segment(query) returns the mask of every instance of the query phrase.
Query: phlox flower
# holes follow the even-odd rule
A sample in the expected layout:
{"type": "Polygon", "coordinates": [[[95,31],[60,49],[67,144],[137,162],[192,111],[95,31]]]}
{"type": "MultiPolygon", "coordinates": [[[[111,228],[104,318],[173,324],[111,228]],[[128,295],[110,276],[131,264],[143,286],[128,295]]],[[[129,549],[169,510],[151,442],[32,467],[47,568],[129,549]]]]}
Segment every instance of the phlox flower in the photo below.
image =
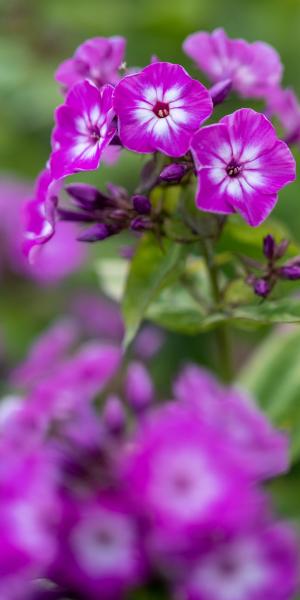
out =
{"type": "Polygon", "coordinates": [[[121,141],[126,148],[141,153],[150,153],[158,150],[170,156],[181,156],[188,152],[192,135],[212,113],[212,103],[209,93],[201,83],[192,79],[180,65],[161,62],[156,62],[143,69],[140,73],[124,77],[115,87],[113,103],[115,111],[119,119],[119,133],[121,141]]]}
{"type": "Polygon", "coordinates": [[[284,433],[275,429],[255,404],[253,399],[249,397],[242,391],[221,386],[209,372],[194,365],[188,365],[181,372],[175,382],[174,388],[175,398],[193,408],[200,419],[216,429],[216,435],[227,437],[227,444],[236,449],[236,456],[242,467],[256,481],[268,478],[287,471],[289,459],[288,439],[284,433]]]}
{"type": "Polygon", "coordinates": [[[149,418],[143,420],[131,442],[123,464],[125,485],[136,509],[141,512],[144,518],[161,531],[189,532],[200,529],[204,531],[216,526],[225,526],[242,518],[246,504],[248,518],[250,518],[251,504],[247,495],[249,488],[242,468],[238,466],[234,454],[234,449],[206,423],[201,421],[189,406],[170,403],[165,407],[155,410],[149,418]]]}
{"type": "Polygon", "coordinates": [[[276,115],[283,127],[289,143],[299,143],[300,139],[300,106],[299,101],[295,93],[291,88],[283,89],[279,87],[273,90],[273,92],[268,99],[267,108],[267,112],[272,115],[276,115]]]}
{"type": "Polygon", "coordinates": [[[98,37],[87,40],[77,48],[73,57],[64,61],[58,68],[55,74],[55,79],[66,89],[71,88],[74,84],[87,79],[99,87],[107,83],[114,84],[119,80],[120,76],[118,70],[123,60],[124,56],[126,41],[122,36],[114,36],[109,38],[102,37],[98,37]]]}
{"type": "Polygon", "coordinates": [[[92,499],[81,501],[66,497],[65,502],[65,514],[58,533],[61,542],[56,567],[57,572],[56,579],[62,584],[75,591],[80,591],[87,600],[96,600],[100,597],[106,600],[119,599],[131,587],[138,584],[144,579],[145,563],[142,553],[137,524],[121,499],[105,494],[92,499]]]}
{"type": "Polygon", "coordinates": [[[115,133],[115,128],[112,122],[114,114],[112,108],[112,100],[113,86],[106,85],[99,89],[87,81],[76,83],[68,94],[64,104],[56,109],[55,116],[56,126],[53,132],[53,150],[50,160],[50,168],[52,177],[57,180],[80,171],[97,169],[104,150],[108,145],[115,133]]]}
{"type": "Polygon", "coordinates": [[[294,596],[297,587],[298,553],[295,537],[289,527],[280,523],[260,523],[258,527],[254,530],[238,532],[229,539],[213,546],[207,554],[202,554],[193,566],[186,573],[183,583],[179,585],[175,597],[181,600],[265,600],[271,598],[275,600],[286,600],[294,596]]]}
{"type": "Polygon", "coordinates": [[[188,36],[184,42],[183,49],[196,63],[199,68],[206,73],[213,82],[217,82],[227,79],[231,79],[233,88],[244,97],[267,97],[274,86],[280,82],[282,75],[282,65],[278,54],[273,47],[266,43],[258,41],[253,43],[249,43],[242,39],[230,39],[222,28],[217,28],[212,33],[202,32],[197,32],[188,36]]]}
{"type": "Polygon", "coordinates": [[[199,208],[206,211],[227,214],[239,212],[250,226],[254,227],[259,225],[265,220],[276,204],[279,190],[296,178],[295,161],[287,145],[282,141],[278,139],[274,128],[265,116],[250,109],[244,108],[222,118],[219,123],[202,128],[194,135],[191,148],[195,161],[198,179],[198,186],[196,198],[196,203],[199,208]]]}

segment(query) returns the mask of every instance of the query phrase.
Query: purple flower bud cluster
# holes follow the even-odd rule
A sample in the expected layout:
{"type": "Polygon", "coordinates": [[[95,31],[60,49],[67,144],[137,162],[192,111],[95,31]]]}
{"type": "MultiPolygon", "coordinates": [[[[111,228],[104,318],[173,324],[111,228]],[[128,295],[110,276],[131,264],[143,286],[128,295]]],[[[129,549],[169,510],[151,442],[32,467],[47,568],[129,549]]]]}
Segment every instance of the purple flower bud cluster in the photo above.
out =
{"type": "Polygon", "coordinates": [[[94,242],[103,240],[128,228],[134,231],[141,231],[152,228],[151,212],[152,206],[148,197],[144,195],[134,195],[130,198],[124,188],[111,184],[107,185],[108,190],[106,194],[102,193],[96,188],[87,184],[78,183],[68,185],[64,188],[71,200],[71,205],[66,208],[59,204],[56,209],[57,214],[60,220],[86,225],[82,232],[78,235],[77,239],[86,242],[94,242]]]}
{"type": "Polygon", "coordinates": [[[43,244],[53,236],[58,218],[68,219],[67,213],[57,206],[62,179],[76,173],[97,170],[103,161],[112,166],[123,150],[144,154],[162,155],[164,159],[158,172],[154,171],[144,184],[144,166],[136,189],[142,194],[146,191],[145,202],[135,206],[136,217],[127,214],[131,207],[111,207],[110,215],[99,208],[99,198],[89,204],[89,192],[80,204],[83,222],[89,222],[89,211],[92,226],[78,238],[84,241],[103,240],[129,226],[133,231],[142,231],[151,228],[151,216],[147,208],[148,194],[155,186],[186,183],[186,174],[197,186],[195,197],[196,206],[202,211],[225,214],[239,212],[250,226],[256,227],[266,219],[276,204],[280,190],[295,179],[295,161],[286,143],[279,139],[273,126],[265,114],[285,113],[287,103],[288,132],[299,135],[299,109],[290,95],[280,91],[282,68],[279,55],[270,45],[260,42],[249,43],[243,40],[230,39],[222,28],[211,33],[198,32],[188,36],[183,45],[184,50],[213,83],[209,91],[198,79],[193,79],[181,65],[154,59],[142,69],[128,69],[124,64],[125,40],[119,36],[108,38],[97,37],[86,41],[77,49],[73,57],[64,61],[56,71],[55,77],[63,87],[64,101],[55,111],[55,124],[51,139],[51,153],[47,166],[38,183],[34,198],[29,204],[24,247],[25,253],[31,255],[35,245],[43,244]],[[225,101],[231,90],[243,97],[262,99],[267,107],[264,114],[243,107],[209,126],[202,126],[213,115],[214,107],[225,101]]]}
{"type": "MultiPolygon", "coordinates": [[[[2,399],[0,413],[0,519],[1,523],[0,596],[6,600],[26,600],[76,598],[87,600],[108,600],[125,598],[134,593],[146,594],[148,585],[154,580],[167,591],[169,597],[187,600],[263,599],[288,600],[296,591],[299,561],[296,536],[288,525],[276,520],[262,484],[271,477],[284,473],[288,467],[288,441],[284,433],[275,430],[250,399],[236,389],[224,387],[209,373],[189,364],[177,377],[168,401],[160,403],[147,367],[140,359],[121,365],[121,353],[117,344],[89,340],[83,343],[79,322],[61,320],[38,340],[26,360],[11,376],[11,380],[23,393],[2,399]]],[[[146,329],[136,348],[151,356],[159,347],[159,337],[146,329]]]]}
{"type": "Polygon", "coordinates": [[[248,274],[247,281],[252,287],[256,295],[265,298],[270,294],[276,284],[280,280],[296,280],[300,279],[300,257],[295,257],[287,261],[283,264],[277,264],[282,258],[287,250],[289,243],[287,240],[282,240],[278,245],[275,241],[272,235],[268,234],[263,240],[263,253],[267,261],[266,265],[258,263],[254,261],[248,261],[245,257],[245,265],[249,264],[257,270],[260,274],[255,276],[253,272],[248,274]]]}

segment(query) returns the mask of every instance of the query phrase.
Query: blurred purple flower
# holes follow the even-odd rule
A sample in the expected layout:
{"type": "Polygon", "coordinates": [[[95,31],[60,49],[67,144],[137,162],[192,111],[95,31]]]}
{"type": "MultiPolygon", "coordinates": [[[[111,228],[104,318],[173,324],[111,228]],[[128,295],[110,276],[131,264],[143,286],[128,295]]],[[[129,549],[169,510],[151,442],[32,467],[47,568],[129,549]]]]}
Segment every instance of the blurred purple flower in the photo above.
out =
{"type": "Polygon", "coordinates": [[[114,36],[109,38],[97,37],[87,40],[81,45],[76,50],[73,58],[65,60],[58,68],[55,74],[55,79],[66,89],[70,88],[75,84],[87,78],[96,85],[100,87],[107,83],[114,84],[119,80],[120,76],[118,72],[124,57],[126,41],[122,36],[114,36]]]}
{"type": "Polygon", "coordinates": [[[283,70],[279,55],[273,47],[266,43],[258,41],[253,43],[249,43],[242,39],[230,39],[222,28],[217,28],[212,33],[204,32],[199,32],[189,35],[184,42],[183,48],[187,55],[193,59],[201,70],[205,72],[212,81],[217,82],[230,79],[232,83],[232,88],[245,97],[266,98],[273,92],[273,87],[280,82],[283,70]]]}

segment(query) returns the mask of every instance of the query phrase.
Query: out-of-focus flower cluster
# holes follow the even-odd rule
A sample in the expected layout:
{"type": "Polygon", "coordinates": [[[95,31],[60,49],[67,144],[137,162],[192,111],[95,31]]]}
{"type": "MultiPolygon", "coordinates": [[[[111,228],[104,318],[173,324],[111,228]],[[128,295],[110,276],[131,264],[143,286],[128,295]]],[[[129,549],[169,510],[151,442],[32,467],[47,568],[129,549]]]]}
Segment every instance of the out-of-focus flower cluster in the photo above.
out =
{"type": "Polygon", "coordinates": [[[160,402],[147,363],[159,350],[163,340],[159,331],[146,325],[135,342],[133,357],[125,363],[121,356],[119,339],[122,335],[122,323],[110,304],[99,304],[98,298],[82,295],[77,298],[71,310],[73,317],[57,322],[33,345],[27,358],[10,375],[10,385],[13,392],[2,401],[0,412],[0,517],[1,523],[0,596],[6,600],[74,599],[79,600],[118,600],[145,586],[155,590],[167,590],[168,597],[191,600],[284,600],[292,597],[297,585],[298,551],[294,534],[288,525],[275,520],[268,498],[262,488],[264,481],[285,471],[288,466],[288,441],[283,433],[275,430],[250,399],[236,389],[223,387],[207,372],[193,365],[186,366],[177,377],[168,401],[160,402]],[[88,335],[91,327],[94,335],[101,333],[103,342],[95,341],[88,335]],[[83,315],[99,315],[89,322],[83,315]]]}

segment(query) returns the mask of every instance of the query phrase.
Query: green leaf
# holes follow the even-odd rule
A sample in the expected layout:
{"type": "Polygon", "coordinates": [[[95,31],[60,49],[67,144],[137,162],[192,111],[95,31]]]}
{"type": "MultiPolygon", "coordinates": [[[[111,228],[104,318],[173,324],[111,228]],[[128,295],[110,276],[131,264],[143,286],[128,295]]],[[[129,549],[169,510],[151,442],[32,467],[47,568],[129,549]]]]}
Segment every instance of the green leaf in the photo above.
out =
{"type": "Polygon", "coordinates": [[[271,334],[245,366],[239,376],[239,382],[254,395],[258,403],[274,423],[288,432],[291,438],[291,455],[293,459],[300,457],[300,371],[299,367],[300,359],[300,330],[298,326],[290,328],[279,328],[271,334]]]}
{"type": "Polygon", "coordinates": [[[219,242],[217,246],[218,251],[229,251],[235,254],[242,254],[257,259],[263,259],[262,245],[263,239],[266,235],[270,234],[274,237],[276,242],[280,242],[283,238],[291,241],[287,251],[286,256],[294,256],[300,253],[300,246],[293,241],[291,233],[283,224],[270,219],[258,227],[254,228],[249,227],[239,216],[233,214],[226,224],[219,242]]]}
{"type": "Polygon", "coordinates": [[[120,302],[122,298],[129,269],[129,263],[127,260],[120,258],[102,258],[101,260],[97,261],[96,270],[100,280],[100,284],[101,288],[107,296],[118,302],[120,302]]]}
{"type": "Polygon", "coordinates": [[[184,247],[167,240],[163,240],[163,248],[160,247],[153,234],[149,233],[142,237],[131,263],[125,287],[124,295],[122,303],[122,309],[126,328],[125,341],[125,348],[132,341],[149,306],[154,300],[162,288],[172,281],[172,277],[179,273],[181,268],[183,268],[183,259],[185,252],[184,247]]]}

